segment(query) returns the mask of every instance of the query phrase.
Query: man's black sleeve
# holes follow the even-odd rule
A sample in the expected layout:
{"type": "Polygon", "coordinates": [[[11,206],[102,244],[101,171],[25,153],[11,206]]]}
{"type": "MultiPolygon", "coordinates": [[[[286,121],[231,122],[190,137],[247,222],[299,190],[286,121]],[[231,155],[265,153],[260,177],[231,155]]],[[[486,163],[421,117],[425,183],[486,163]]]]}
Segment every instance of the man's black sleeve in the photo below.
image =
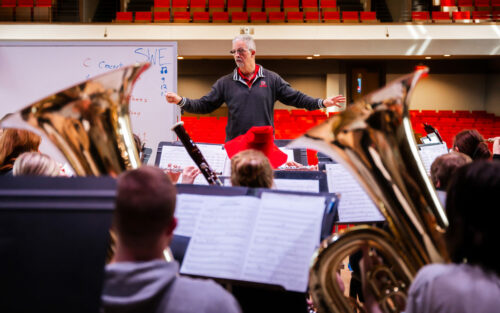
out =
{"type": "Polygon", "coordinates": [[[292,88],[289,83],[284,80],[278,75],[276,75],[275,80],[276,96],[278,100],[287,105],[293,106],[299,108],[303,108],[309,110],[316,110],[322,108],[324,108],[323,103],[323,99],[317,98],[313,98],[303,93],[292,88]]]}
{"type": "Polygon", "coordinates": [[[223,78],[221,78],[212,86],[211,91],[200,99],[193,99],[183,98],[179,104],[182,109],[190,113],[198,113],[203,114],[212,112],[218,108],[224,103],[223,86],[223,78]]]}

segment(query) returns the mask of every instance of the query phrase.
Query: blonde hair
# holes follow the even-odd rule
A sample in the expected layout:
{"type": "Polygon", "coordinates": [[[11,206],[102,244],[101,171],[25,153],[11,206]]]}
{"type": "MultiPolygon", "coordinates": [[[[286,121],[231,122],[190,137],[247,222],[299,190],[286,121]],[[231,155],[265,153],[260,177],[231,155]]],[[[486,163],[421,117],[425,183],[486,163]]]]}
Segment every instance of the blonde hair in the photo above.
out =
{"type": "Polygon", "coordinates": [[[14,163],[13,170],[13,175],[16,176],[28,175],[35,176],[59,176],[60,172],[60,168],[59,164],[55,161],[48,155],[36,152],[27,152],[22,154],[18,157],[14,163]]]}
{"type": "Polygon", "coordinates": [[[261,152],[253,149],[249,149],[240,152],[233,156],[231,160],[231,182],[233,186],[257,187],[266,188],[271,188],[273,185],[273,170],[267,157],[261,152]]]}

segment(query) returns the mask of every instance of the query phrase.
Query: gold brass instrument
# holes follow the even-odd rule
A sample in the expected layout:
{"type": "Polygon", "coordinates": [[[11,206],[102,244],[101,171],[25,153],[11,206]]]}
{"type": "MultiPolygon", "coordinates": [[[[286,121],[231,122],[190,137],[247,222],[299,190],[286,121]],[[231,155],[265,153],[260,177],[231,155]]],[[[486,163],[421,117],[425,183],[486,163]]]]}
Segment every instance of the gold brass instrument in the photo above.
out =
{"type": "Polygon", "coordinates": [[[348,107],[345,111],[316,126],[290,144],[290,146],[311,148],[326,154],[346,167],[357,179],[374,202],[386,220],[386,230],[366,225],[353,227],[342,233],[333,235],[324,241],[315,256],[310,269],[309,289],[314,305],[319,312],[357,312],[365,309],[359,302],[353,306],[352,301],[344,297],[337,280],[336,272],[347,257],[363,249],[376,253],[383,262],[360,273],[381,310],[387,312],[401,312],[404,308],[408,288],[417,271],[425,264],[449,260],[442,238],[448,222],[433,186],[420,159],[409,119],[409,101],[413,88],[426,69],[406,76],[369,95],[348,107]]]}
{"type": "Polygon", "coordinates": [[[124,170],[138,168],[141,163],[133,138],[129,116],[129,101],[134,84],[139,76],[151,65],[147,63],[124,67],[100,75],[51,95],[26,107],[20,111],[9,116],[0,121],[0,127],[7,128],[23,128],[34,132],[51,141],[63,155],[78,176],[92,176],[107,175],[116,176],[124,170]]]}

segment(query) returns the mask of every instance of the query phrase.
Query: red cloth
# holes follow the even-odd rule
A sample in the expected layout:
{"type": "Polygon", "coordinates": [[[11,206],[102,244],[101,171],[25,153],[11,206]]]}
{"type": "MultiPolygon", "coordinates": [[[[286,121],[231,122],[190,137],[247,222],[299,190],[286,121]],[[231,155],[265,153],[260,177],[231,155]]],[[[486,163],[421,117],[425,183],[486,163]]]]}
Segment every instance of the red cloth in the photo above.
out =
{"type": "Polygon", "coordinates": [[[278,148],[274,143],[273,130],[272,126],[254,126],[248,130],[245,134],[239,136],[230,141],[226,142],[224,146],[229,157],[230,158],[239,152],[244,150],[251,149],[258,150],[264,153],[268,158],[272,167],[275,169],[287,161],[287,155],[278,148]]]}
{"type": "Polygon", "coordinates": [[[256,64],[255,69],[253,76],[249,79],[246,78],[238,67],[238,70],[237,68],[239,76],[245,81],[249,88],[252,84],[256,77],[259,70],[259,65],[256,64]]]}

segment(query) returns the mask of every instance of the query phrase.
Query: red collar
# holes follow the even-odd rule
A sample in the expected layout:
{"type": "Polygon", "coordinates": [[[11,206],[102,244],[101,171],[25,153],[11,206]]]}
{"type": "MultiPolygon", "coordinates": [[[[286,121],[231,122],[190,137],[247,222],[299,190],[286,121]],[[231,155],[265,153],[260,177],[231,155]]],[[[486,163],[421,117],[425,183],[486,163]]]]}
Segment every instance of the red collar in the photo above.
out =
{"type": "Polygon", "coordinates": [[[249,79],[246,78],[241,71],[239,67],[238,69],[237,67],[238,73],[243,80],[245,81],[249,88],[252,84],[256,77],[259,70],[259,65],[256,64],[255,66],[255,70],[253,76],[249,79]]]}

